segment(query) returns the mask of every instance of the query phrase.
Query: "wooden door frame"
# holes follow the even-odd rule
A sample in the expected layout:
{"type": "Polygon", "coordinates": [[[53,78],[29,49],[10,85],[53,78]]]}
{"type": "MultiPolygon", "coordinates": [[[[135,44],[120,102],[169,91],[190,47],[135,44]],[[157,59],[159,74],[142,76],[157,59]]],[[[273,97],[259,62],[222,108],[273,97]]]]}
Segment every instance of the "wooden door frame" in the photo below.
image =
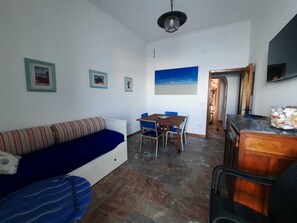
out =
{"type": "MultiPolygon", "coordinates": [[[[235,68],[224,69],[212,70],[209,71],[209,75],[208,92],[207,106],[206,117],[207,122],[206,123],[206,139],[208,136],[208,131],[209,115],[209,111],[210,107],[209,102],[210,104],[211,84],[211,79],[212,79],[214,75],[225,75],[237,73],[242,77],[247,71],[249,76],[248,83],[248,84],[246,96],[245,113],[248,114],[250,110],[251,95],[252,91],[253,83],[253,64],[249,64],[247,67],[235,68]]],[[[242,95],[240,91],[239,94],[238,102],[239,104],[242,100],[242,95]]],[[[238,110],[237,114],[239,112],[239,108],[238,110]]]]}

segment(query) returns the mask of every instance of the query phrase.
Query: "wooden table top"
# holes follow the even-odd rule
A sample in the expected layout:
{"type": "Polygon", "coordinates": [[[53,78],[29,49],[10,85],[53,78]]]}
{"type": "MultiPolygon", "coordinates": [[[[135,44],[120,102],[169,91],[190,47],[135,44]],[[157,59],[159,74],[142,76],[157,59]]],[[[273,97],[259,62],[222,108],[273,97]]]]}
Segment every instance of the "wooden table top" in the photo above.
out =
{"type": "Polygon", "coordinates": [[[145,120],[155,121],[160,124],[169,125],[173,125],[178,126],[184,121],[187,116],[168,116],[170,117],[166,119],[160,118],[158,117],[161,116],[166,116],[163,114],[153,114],[151,115],[147,116],[149,117],[141,118],[137,119],[138,121],[142,119],[145,120]]]}

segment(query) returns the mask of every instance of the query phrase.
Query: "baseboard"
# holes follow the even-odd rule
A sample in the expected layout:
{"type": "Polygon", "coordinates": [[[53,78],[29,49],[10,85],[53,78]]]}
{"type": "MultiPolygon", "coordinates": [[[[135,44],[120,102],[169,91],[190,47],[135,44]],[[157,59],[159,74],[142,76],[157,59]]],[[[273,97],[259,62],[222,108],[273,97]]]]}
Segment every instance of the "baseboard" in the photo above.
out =
{"type": "Polygon", "coordinates": [[[140,131],[138,131],[133,133],[132,133],[127,136],[130,137],[135,135],[139,135],[140,133],[140,131]]]}
{"type": "Polygon", "coordinates": [[[191,133],[186,133],[187,136],[189,136],[197,138],[206,138],[206,135],[197,134],[191,133]]]}

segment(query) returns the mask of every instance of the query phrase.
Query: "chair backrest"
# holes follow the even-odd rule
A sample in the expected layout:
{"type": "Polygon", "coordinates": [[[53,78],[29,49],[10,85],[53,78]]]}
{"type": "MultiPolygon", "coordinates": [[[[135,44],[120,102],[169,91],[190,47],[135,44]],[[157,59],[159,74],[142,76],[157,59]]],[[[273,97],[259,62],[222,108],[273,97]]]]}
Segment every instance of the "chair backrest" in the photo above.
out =
{"type": "MultiPolygon", "coordinates": [[[[147,129],[151,128],[150,122],[149,124],[145,123],[141,123],[140,121],[140,128],[142,129],[143,128],[147,129]]],[[[148,117],[148,113],[142,113],[141,115],[141,119],[142,118],[148,117]]]]}
{"type": "Polygon", "coordinates": [[[297,162],[295,162],[280,176],[272,189],[268,206],[268,216],[272,223],[283,222],[297,222],[297,162]]]}
{"type": "Polygon", "coordinates": [[[141,119],[140,122],[140,130],[142,135],[145,131],[146,130],[152,130],[157,131],[157,125],[156,121],[144,120],[141,119]]]}
{"type": "Polygon", "coordinates": [[[143,113],[142,115],[141,113],[141,118],[143,118],[148,117],[148,113],[143,113]]]}
{"type": "Polygon", "coordinates": [[[171,116],[169,115],[174,116],[178,116],[178,112],[166,111],[165,110],[165,115],[168,115],[171,116]]]}
{"type": "Polygon", "coordinates": [[[187,116],[184,120],[183,125],[181,129],[181,133],[185,132],[186,125],[187,123],[187,118],[188,120],[187,116]]]}

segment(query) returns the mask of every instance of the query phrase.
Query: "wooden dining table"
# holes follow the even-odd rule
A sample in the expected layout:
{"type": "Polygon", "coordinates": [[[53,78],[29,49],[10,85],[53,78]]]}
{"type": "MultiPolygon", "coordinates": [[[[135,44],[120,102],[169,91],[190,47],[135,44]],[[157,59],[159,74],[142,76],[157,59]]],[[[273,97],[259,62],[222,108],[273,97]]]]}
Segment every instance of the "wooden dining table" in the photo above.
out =
{"type": "MultiPolygon", "coordinates": [[[[167,128],[168,130],[169,126],[176,126],[178,135],[179,135],[180,131],[180,126],[187,116],[176,116],[161,114],[153,114],[143,118],[137,119],[137,121],[142,120],[156,121],[156,122],[159,126],[163,126],[163,133],[165,137],[166,131],[167,128]],[[163,118],[166,116],[168,116],[168,118],[163,118]]],[[[177,141],[176,148],[178,153],[180,153],[180,137],[177,137],[177,141]]]]}

